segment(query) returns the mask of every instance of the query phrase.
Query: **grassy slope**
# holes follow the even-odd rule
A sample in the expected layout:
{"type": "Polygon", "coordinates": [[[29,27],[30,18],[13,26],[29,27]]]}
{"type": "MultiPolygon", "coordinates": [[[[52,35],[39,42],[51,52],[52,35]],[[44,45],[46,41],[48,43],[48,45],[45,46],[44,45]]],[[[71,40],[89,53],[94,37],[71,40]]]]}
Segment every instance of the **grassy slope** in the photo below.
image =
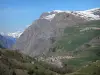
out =
{"type": "Polygon", "coordinates": [[[66,64],[73,66],[74,68],[78,69],[83,66],[91,62],[95,62],[96,60],[100,60],[100,47],[91,47],[89,48],[84,51],[79,52],[76,54],[76,58],[68,60],[63,60],[63,63],[66,64]]]}
{"type": "Polygon", "coordinates": [[[100,21],[91,21],[93,22],[84,23],[86,24],[76,25],[72,27],[67,27],[64,32],[64,34],[61,38],[61,39],[57,41],[55,46],[56,48],[56,50],[62,50],[63,49],[65,51],[73,51],[74,50],[85,43],[89,42],[91,40],[95,37],[99,35],[100,35],[100,30],[89,30],[81,32],[79,31],[86,28],[87,27],[96,27],[100,28],[100,21]]]}
{"type": "Polygon", "coordinates": [[[4,49],[0,49],[0,75],[55,75],[56,73],[52,71],[51,71],[48,69],[47,69],[39,64],[37,61],[30,57],[20,53],[17,51],[13,51],[4,49]],[[34,62],[34,64],[31,63],[34,62]]]}
{"type": "Polygon", "coordinates": [[[95,62],[94,62],[87,65],[83,67],[77,71],[73,73],[69,74],[65,74],[68,75],[100,75],[100,60],[95,62]]]}
{"type": "MultiPolygon", "coordinates": [[[[59,71],[64,71],[61,69],[56,68],[58,67],[52,68],[55,66],[51,66],[51,69],[53,70],[48,69],[50,68],[50,65],[45,65],[45,61],[43,64],[40,64],[40,62],[38,62],[32,58],[23,54],[22,54],[17,51],[11,51],[3,49],[0,49],[0,75],[60,75],[60,74],[57,74],[59,73],[63,73],[59,71]],[[30,63],[34,61],[34,64],[30,63]],[[56,72],[56,71],[59,72],[57,73],[56,72]]],[[[93,64],[91,63],[88,64],[90,65],[84,68],[83,66],[82,68],[75,72],[70,74],[65,74],[68,75],[99,75],[100,71],[99,73],[100,69],[100,61],[97,61],[96,63],[96,67],[94,62],[93,64]],[[95,73],[97,74],[94,74],[95,73]]],[[[99,59],[99,54],[98,54],[100,51],[99,52],[98,48],[95,48],[96,51],[95,52],[93,48],[93,54],[97,54],[95,55],[94,56],[98,55],[97,56],[99,59]]],[[[76,63],[80,63],[78,58],[76,63]]],[[[69,62],[74,65],[74,64],[76,65],[74,61],[74,63],[69,62]]],[[[79,55],[81,53],[80,51],[79,55]]],[[[83,60],[82,57],[81,60],[83,60]]],[[[90,50],[92,50],[91,48],[90,50]]],[[[91,60],[90,58],[89,60],[91,60]]],[[[61,75],[64,75],[62,74],[61,74],[61,75]]]]}
{"type": "MultiPolygon", "coordinates": [[[[62,60],[64,64],[66,64],[72,66],[75,70],[75,71],[82,67],[83,66],[89,63],[94,62],[97,60],[100,60],[100,49],[99,45],[95,47],[91,45],[90,46],[83,49],[83,50],[79,48],[81,46],[89,42],[94,38],[98,36],[100,36],[100,30],[94,30],[92,29],[80,32],[80,30],[82,30],[88,27],[88,28],[91,27],[96,27],[100,28],[100,21],[93,21],[79,25],[76,25],[72,27],[67,27],[64,32],[63,36],[54,44],[53,49],[55,49],[55,53],[59,52],[57,53],[59,54],[64,52],[65,53],[71,53],[70,55],[74,56],[76,58],[67,60],[65,59],[66,60],[62,60]],[[78,47],[79,49],[76,51],[76,50],[78,47]]],[[[83,71],[84,73],[82,74],[72,74],[74,75],[99,75],[97,74],[88,74],[88,71],[87,74],[83,74],[86,72],[84,71],[83,71]]],[[[95,67],[92,67],[93,70],[95,67]]],[[[98,70],[98,68],[95,69],[98,70]]],[[[90,71],[92,71],[91,68],[90,71]]]]}
{"type": "Polygon", "coordinates": [[[76,51],[76,47],[77,48],[82,45],[89,42],[90,41],[94,38],[100,35],[100,30],[90,30],[82,32],[78,32],[81,30],[79,29],[83,29],[87,27],[96,27],[100,28],[100,21],[93,21],[82,25],[81,26],[77,25],[74,27],[66,28],[65,31],[65,35],[66,33],[71,34],[67,36],[69,37],[63,37],[60,41],[60,45],[64,47],[64,51],[65,49],[68,53],[68,51],[72,51],[73,52],[73,56],[77,57],[76,58],[68,60],[64,60],[63,62],[69,64],[67,65],[72,65],[76,68],[84,65],[91,61],[95,61],[100,59],[100,53],[99,55],[100,51],[100,47],[99,46],[95,47],[91,46],[88,47],[83,50],[80,49],[76,51]],[[69,40],[73,41],[69,44],[68,43],[69,40]]]}

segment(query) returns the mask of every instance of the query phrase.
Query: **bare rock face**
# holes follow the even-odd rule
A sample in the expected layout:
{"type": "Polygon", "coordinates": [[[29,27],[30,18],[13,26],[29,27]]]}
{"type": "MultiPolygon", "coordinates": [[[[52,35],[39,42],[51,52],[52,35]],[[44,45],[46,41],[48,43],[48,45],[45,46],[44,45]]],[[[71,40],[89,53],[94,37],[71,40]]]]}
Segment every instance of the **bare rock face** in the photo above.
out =
{"type": "Polygon", "coordinates": [[[20,37],[17,41],[16,46],[15,44],[16,48],[16,49],[23,50],[22,52],[30,55],[33,56],[39,55],[39,54],[44,52],[45,49],[46,51],[48,47],[49,49],[50,43],[50,39],[49,41],[50,36],[52,36],[54,34],[52,30],[52,28],[49,21],[44,19],[40,19],[36,21],[35,21],[30,27],[25,30],[25,31],[20,37]]]}
{"type": "Polygon", "coordinates": [[[61,11],[55,10],[57,11],[47,12],[42,14],[39,19],[33,22],[32,25],[27,28],[20,37],[17,41],[17,42],[14,47],[14,49],[17,49],[22,51],[22,52],[31,56],[36,56],[38,55],[47,53],[52,44],[56,38],[60,36],[60,35],[63,31],[65,27],[75,25],[79,23],[82,23],[88,21],[82,17],[78,15],[75,15],[75,13],[70,11],[61,11]]]}

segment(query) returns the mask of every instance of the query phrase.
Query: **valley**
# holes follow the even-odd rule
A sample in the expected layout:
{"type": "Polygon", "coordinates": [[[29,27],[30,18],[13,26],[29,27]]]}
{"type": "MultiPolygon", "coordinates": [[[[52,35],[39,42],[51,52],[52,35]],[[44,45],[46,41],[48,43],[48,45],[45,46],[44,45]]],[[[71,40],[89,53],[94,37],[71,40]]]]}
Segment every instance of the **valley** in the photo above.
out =
{"type": "Polygon", "coordinates": [[[0,35],[0,75],[100,75],[100,8],[95,8],[97,9],[92,9],[84,11],[65,11],[55,10],[50,12],[46,12],[41,15],[39,19],[35,20],[29,27],[27,27],[23,33],[19,33],[20,35],[21,36],[16,39],[18,40],[12,40],[15,38],[9,38],[11,37],[7,36],[0,35]],[[13,41],[13,45],[12,43],[13,41]]]}

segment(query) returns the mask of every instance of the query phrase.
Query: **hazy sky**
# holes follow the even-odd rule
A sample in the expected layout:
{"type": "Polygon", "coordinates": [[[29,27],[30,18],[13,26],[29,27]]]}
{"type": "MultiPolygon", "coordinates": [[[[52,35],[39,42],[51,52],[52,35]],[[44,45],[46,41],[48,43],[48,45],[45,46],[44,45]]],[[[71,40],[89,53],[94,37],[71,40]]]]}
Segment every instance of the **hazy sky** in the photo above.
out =
{"type": "Polygon", "coordinates": [[[93,8],[97,8],[100,7],[100,0],[0,0],[0,32],[13,32],[21,30],[24,30],[26,27],[27,26],[31,24],[35,19],[39,18],[39,17],[41,14],[43,12],[55,10],[84,10],[93,8]]]}

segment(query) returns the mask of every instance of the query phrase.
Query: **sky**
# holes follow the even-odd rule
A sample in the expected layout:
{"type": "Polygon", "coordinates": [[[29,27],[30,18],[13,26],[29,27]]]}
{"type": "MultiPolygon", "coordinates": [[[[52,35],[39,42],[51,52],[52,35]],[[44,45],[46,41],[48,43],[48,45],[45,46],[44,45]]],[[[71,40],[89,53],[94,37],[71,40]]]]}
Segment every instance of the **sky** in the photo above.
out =
{"type": "Polygon", "coordinates": [[[100,0],[0,0],[0,32],[11,32],[22,31],[29,25],[31,25],[34,20],[39,18],[40,15],[44,12],[55,10],[85,10],[93,8],[99,8],[100,6],[100,0]]]}

